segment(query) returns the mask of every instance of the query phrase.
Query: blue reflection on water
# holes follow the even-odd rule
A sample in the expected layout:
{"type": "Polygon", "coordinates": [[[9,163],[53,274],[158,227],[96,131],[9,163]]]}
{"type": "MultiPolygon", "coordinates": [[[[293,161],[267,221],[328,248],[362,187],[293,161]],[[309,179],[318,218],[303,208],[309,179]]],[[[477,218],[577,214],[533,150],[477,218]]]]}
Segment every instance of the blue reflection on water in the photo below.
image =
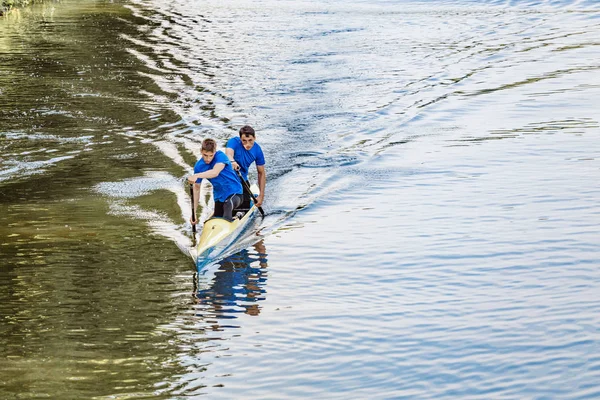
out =
{"type": "Polygon", "coordinates": [[[236,314],[241,313],[257,315],[261,312],[258,302],[264,300],[266,292],[265,287],[267,279],[267,256],[263,242],[254,245],[255,253],[245,249],[216,263],[195,275],[194,296],[199,304],[205,305],[214,317],[223,319],[236,318],[236,314]]]}

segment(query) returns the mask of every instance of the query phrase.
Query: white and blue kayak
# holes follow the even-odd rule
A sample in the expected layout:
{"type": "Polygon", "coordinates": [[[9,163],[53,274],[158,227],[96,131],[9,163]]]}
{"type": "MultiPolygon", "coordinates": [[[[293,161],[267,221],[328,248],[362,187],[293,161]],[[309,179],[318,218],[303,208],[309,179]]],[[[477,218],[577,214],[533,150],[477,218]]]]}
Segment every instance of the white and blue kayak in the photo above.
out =
{"type": "MultiPolygon", "coordinates": [[[[259,211],[255,204],[251,200],[251,207],[244,215],[237,219],[230,221],[221,217],[212,217],[205,221],[196,250],[196,262],[197,270],[210,263],[217,261],[227,255],[230,249],[235,248],[236,242],[245,236],[254,224],[253,224],[259,211]]],[[[256,185],[252,185],[251,191],[256,195],[258,189],[256,185]]]]}

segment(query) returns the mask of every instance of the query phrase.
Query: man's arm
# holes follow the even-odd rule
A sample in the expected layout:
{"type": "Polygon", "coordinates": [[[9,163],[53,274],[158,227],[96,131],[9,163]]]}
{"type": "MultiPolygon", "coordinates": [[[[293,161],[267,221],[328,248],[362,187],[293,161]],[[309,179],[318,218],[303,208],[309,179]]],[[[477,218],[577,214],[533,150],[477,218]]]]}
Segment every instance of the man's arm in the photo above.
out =
{"type": "Polygon", "coordinates": [[[224,163],[216,163],[214,167],[211,169],[207,171],[191,175],[187,178],[190,183],[195,183],[197,179],[209,179],[217,177],[223,169],[224,169],[225,165],[224,163]]]}
{"type": "Polygon", "coordinates": [[[262,205],[264,198],[265,191],[266,185],[266,173],[264,165],[258,166],[257,164],[256,169],[257,167],[258,182],[260,193],[257,199],[256,198],[256,203],[257,207],[263,206],[262,205]]]}
{"type": "Polygon", "coordinates": [[[231,162],[234,170],[238,171],[240,168],[239,164],[234,160],[235,153],[234,149],[227,147],[226,150],[226,154],[231,162]]]}

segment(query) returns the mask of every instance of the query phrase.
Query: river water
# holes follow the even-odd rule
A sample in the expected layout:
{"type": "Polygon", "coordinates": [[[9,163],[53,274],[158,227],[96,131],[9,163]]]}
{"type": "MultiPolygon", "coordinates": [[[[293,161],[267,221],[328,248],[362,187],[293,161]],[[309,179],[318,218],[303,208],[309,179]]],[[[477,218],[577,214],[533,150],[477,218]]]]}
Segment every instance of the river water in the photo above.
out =
{"type": "Polygon", "coordinates": [[[594,0],[525,0],[497,1],[437,0],[178,1],[134,0],[128,2],[63,0],[23,10],[0,18],[0,399],[253,398],[269,399],[530,398],[600,398],[600,5],[594,0]],[[188,192],[183,180],[198,156],[201,139],[214,136],[221,145],[244,124],[254,125],[267,159],[266,217],[244,250],[197,272],[188,251],[192,243],[188,192]]]}

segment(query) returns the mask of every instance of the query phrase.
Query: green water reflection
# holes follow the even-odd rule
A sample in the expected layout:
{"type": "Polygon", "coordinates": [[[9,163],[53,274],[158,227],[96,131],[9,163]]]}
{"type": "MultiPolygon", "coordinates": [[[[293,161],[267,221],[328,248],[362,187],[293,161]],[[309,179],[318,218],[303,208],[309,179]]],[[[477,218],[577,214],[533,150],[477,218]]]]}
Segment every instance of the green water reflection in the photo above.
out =
{"type": "MultiPolygon", "coordinates": [[[[142,73],[149,70],[128,52],[132,44],[123,40],[123,35],[139,35],[139,22],[127,8],[109,1],[50,2],[0,18],[0,371],[0,398],[68,398],[159,396],[182,370],[173,358],[178,344],[174,333],[161,327],[169,324],[172,316],[192,302],[192,265],[175,245],[150,233],[145,219],[125,218],[112,210],[110,202],[94,188],[101,182],[117,182],[158,170],[180,177],[186,172],[155,147],[141,142],[179,117],[150,101],[149,94],[168,96],[142,73]]],[[[172,192],[158,190],[130,200],[126,204],[165,215],[176,223],[184,222],[172,192]]]]}

